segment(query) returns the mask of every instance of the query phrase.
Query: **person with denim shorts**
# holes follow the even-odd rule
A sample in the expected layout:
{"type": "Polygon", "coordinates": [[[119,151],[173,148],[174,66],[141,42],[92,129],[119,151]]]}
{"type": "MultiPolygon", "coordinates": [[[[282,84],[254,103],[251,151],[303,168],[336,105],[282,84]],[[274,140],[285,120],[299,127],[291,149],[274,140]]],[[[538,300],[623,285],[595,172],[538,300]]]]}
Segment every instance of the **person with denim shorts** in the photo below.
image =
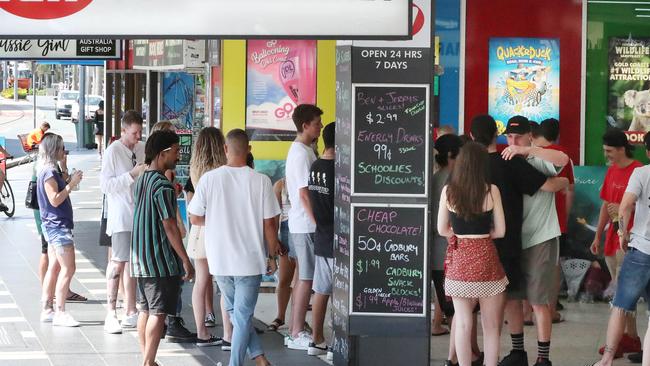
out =
{"type": "Polygon", "coordinates": [[[321,116],[324,111],[312,104],[301,104],[295,108],[292,117],[297,130],[297,137],[292,143],[286,159],[286,184],[292,206],[289,212],[289,224],[290,238],[297,258],[298,274],[298,281],[293,291],[292,314],[292,328],[289,335],[285,339],[285,343],[290,349],[301,350],[307,350],[312,338],[305,328],[305,320],[311,294],[315,263],[314,250],[314,236],[316,225],[309,198],[308,184],[311,165],[316,159],[312,144],[320,135],[322,127],[321,116]]]}
{"type": "Polygon", "coordinates": [[[41,322],[52,322],[54,326],[74,327],[80,325],[65,309],[65,303],[68,295],[70,283],[75,270],[75,257],[73,235],[73,211],[70,198],[70,194],[82,179],[82,171],[72,174],[67,184],[59,172],[57,163],[65,158],[64,142],[61,136],[54,134],[49,134],[44,137],[39,148],[39,164],[40,168],[37,177],[37,197],[40,210],[41,226],[43,235],[48,244],[49,265],[44,279],[42,295],[43,307],[41,314],[41,322]],[[53,309],[53,301],[56,291],[56,307],[53,309]]]}
{"type": "Polygon", "coordinates": [[[246,356],[254,360],[256,366],[266,366],[271,365],[264,354],[261,342],[253,326],[252,321],[261,283],[262,274],[274,272],[275,256],[282,251],[277,236],[277,225],[276,218],[280,213],[280,208],[274,195],[270,179],[265,175],[255,171],[246,165],[246,157],[250,149],[247,133],[239,128],[229,132],[226,138],[227,165],[214,169],[203,174],[195,188],[195,193],[188,209],[191,224],[205,227],[205,249],[210,273],[215,277],[222,295],[233,326],[233,331],[229,366],[239,366],[244,364],[246,356]]]}
{"type": "MultiPolygon", "coordinates": [[[[637,303],[641,296],[649,299],[650,293],[650,165],[635,168],[630,177],[618,211],[619,221],[618,233],[621,249],[626,252],[618,275],[616,292],[613,298],[604,351],[601,359],[590,365],[611,366],[617,355],[623,335],[628,317],[635,316],[637,303]],[[634,223],[630,231],[628,228],[633,214],[634,223]]],[[[650,133],[646,133],[644,140],[646,155],[650,158],[650,133]]],[[[650,345],[650,332],[646,332],[643,349],[647,350],[650,345]]],[[[642,361],[644,366],[650,364],[650,353],[644,352],[642,361]]]]}

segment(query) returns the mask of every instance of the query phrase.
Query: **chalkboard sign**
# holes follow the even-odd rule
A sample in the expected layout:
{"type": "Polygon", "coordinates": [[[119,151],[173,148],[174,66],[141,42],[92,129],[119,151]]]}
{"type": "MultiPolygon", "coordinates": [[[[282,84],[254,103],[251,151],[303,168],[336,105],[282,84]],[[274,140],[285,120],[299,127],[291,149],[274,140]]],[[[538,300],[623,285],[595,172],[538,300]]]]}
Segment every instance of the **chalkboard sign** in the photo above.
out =
{"type": "Polygon", "coordinates": [[[426,243],[427,221],[427,205],[385,204],[352,204],[352,205],[351,282],[350,304],[351,314],[364,315],[399,316],[426,316],[426,304],[428,286],[426,270],[427,247],[426,243]]]}
{"type": "Polygon", "coordinates": [[[352,181],[353,195],[366,196],[386,196],[384,195],[423,197],[427,196],[428,180],[429,116],[429,85],[405,84],[355,84],[353,90],[353,119],[352,154],[353,168],[352,181]]]}

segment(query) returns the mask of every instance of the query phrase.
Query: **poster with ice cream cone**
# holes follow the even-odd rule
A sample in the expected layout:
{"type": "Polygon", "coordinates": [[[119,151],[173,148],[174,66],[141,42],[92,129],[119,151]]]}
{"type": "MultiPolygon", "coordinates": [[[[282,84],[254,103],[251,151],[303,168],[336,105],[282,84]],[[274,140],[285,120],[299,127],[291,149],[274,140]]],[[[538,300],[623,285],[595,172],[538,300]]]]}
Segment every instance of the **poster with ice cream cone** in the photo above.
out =
{"type": "Polygon", "coordinates": [[[538,122],[548,118],[555,118],[559,120],[559,102],[560,48],[559,39],[529,38],[491,38],[489,42],[489,72],[488,113],[494,117],[497,122],[500,135],[504,132],[508,119],[516,115],[521,115],[538,122]]]}
{"type": "Polygon", "coordinates": [[[291,141],[295,138],[296,130],[291,117],[294,109],[297,105],[305,103],[316,104],[316,40],[248,40],[247,48],[246,130],[251,140],[291,141]]]}

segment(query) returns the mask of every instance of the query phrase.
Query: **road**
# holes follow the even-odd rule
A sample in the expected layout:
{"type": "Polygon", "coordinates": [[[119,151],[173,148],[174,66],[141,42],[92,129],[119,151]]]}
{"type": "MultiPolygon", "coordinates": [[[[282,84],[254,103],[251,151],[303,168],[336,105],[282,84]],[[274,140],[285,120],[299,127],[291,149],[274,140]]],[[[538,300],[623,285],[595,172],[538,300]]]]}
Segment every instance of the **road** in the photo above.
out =
{"type": "Polygon", "coordinates": [[[34,129],[34,125],[38,126],[44,121],[48,121],[52,127],[51,131],[62,136],[66,144],[67,150],[76,150],[77,140],[75,129],[76,125],[68,118],[56,120],[54,110],[54,97],[50,96],[37,96],[36,118],[34,122],[34,113],[33,109],[32,98],[28,96],[28,100],[22,100],[18,102],[8,99],[0,98],[0,136],[4,136],[6,140],[6,149],[15,157],[25,156],[16,135],[27,133],[34,129]]]}

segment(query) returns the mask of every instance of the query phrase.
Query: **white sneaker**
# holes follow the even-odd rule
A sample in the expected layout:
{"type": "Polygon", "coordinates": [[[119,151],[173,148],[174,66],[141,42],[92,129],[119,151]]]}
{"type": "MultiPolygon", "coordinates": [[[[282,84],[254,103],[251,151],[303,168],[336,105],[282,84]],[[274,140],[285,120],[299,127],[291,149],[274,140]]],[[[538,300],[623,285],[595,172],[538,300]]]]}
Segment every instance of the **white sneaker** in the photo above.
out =
{"type": "Polygon", "coordinates": [[[46,309],[41,312],[40,319],[41,322],[52,322],[55,313],[54,312],[52,309],[46,309]]]}
{"type": "Polygon", "coordinates": [[[56,312],[53,318],[52,323],[54,326],[69,327],[76,327],[80,326],[80,323],[73,318],[69,313],[58,311],[60,312],[56,312]]]}
{"type": "Polygon", "coordinates": [[[294,340],[293,339],[290,334],[288,334],[284,336],[284,346],[287,347],[290,341],[294,340]]]}
{"type": "Polygon", "coordinates": [[[137,326],[138,318],[138,314],[137,312],[130,315],[125,316],[121,323],[121,327],[124,328],[136,328],[137,326]]]}
{"type": "Polygon", "coordinates": [[[327,345],[327,343],[323,342],[319,344],[315,344],[314,342],[311,342],[308,347],[308,355],[313,356],[317,356],[322,355],[327,353],[329,349],[327,345]]]}
{"type": "Polygon", "coordinates": [[[116,315],[113,313],[108,313],[105,319],[104,329],[106,333],[113,334],[121,334],[122,332],[122,327],[121,327],[116,315]]]}
{"type": "Polygon", "coordinates": [[[329,350],[328,351],[326,356],[326,360],[331,362],[332,361],[333,361],[334,356],[333,351],[329,350]]]}
{"type": "Polygon", "coordinates": [[[312,338],[310,334],[304,331],[303,331],[299,333],[299,335],[288,342],[288,347],[289,349],[298,350],[308,350],[309,346],[309,345],[312,341],[312,338]]]}

